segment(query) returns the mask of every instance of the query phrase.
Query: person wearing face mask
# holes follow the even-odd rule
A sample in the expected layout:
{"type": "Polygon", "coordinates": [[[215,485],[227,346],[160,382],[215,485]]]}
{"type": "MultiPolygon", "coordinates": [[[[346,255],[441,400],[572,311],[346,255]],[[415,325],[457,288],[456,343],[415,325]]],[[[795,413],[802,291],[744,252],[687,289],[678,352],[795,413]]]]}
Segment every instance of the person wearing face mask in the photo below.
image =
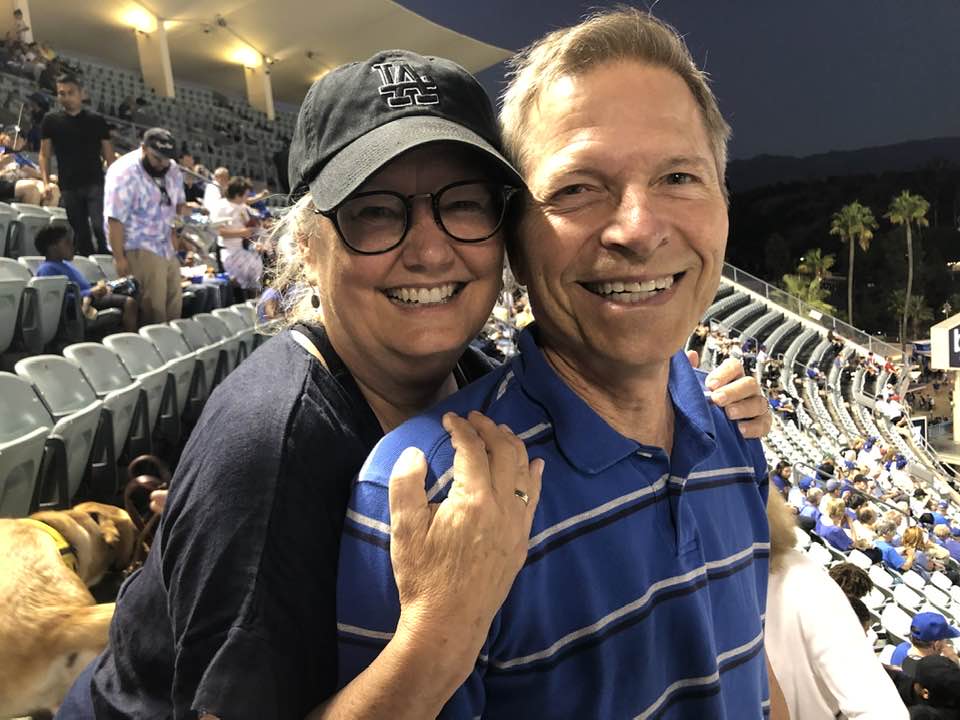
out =
{"type": "Polygon", "coordinates": [[[142,324],[161,323],[180,317],[182,303],[181,278],[176,253],[178,240],[173,229],[174,217],[186,210],[182,175],[175,161],[176,147],[172,134],[164,128],[152,128],[144,133],[141,146],[117,159],[107,172],[104,195],[105,226],[118,274],[135,276],[141,287],[140,319],[142,324]]]}

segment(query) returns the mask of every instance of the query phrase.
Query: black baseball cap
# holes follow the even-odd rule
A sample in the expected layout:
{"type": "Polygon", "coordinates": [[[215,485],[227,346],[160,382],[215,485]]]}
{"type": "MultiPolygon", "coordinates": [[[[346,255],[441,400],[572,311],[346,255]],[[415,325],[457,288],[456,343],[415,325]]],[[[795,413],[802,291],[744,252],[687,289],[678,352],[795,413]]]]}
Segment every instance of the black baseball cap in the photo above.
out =
{"type": "Polygon", "coordinates": [[[953,661],[943,656],[937,655],[920,658],[917,662],[912,673],[912,679],[930,692],[929,702],[933,705],[955,707],[960,703],[960,667],[953,661]]]}
{"type": "Polygon", "coordinates": [[[142,139],[142,144],[169,159],[175,159],[176,155],[176,149],[174,139],[172,134],[168,129],[156,127],[146,130],[142,139]]]}
{"type": "Polygon", "coordinates": [[[407,50],[382,51],[365,61],[339,66],[314,83],[302,103],[290,148],[289,179],[291,203],[309,191],[317,209],[327,211],[336,206],[380,168],[403,153],[424,144],[441,141],[456,142],[479,150],[501,168],[508,184],[523,186],[522,178],[502,154],[498,124],[490,99],[475,78],[460,66],[444,58],[422,56],[407,50]]]}

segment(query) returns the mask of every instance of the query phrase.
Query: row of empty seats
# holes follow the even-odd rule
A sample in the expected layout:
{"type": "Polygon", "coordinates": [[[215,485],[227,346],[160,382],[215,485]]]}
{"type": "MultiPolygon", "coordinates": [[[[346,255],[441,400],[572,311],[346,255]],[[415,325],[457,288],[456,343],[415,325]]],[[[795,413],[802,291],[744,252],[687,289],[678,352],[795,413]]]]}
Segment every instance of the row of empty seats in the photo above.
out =
{"type": "Polygon", "coordinates": [[[211,390],[252,352],[257,341],[255,308],[245,303],[161,325],[146,326],[137,333],[109,334],[101,343],[82,342],[65,347],[62,355],[37,355],[16,362],[15,373],[0,373],[0,517],[22,517],[41,507],[66,507],[73,503],[86,479],[87,495],[106,501],[114,500],[125,478],[117,463],[151,450],[157,442],[177,443],[185,423],[196,419],[211,390]]]}

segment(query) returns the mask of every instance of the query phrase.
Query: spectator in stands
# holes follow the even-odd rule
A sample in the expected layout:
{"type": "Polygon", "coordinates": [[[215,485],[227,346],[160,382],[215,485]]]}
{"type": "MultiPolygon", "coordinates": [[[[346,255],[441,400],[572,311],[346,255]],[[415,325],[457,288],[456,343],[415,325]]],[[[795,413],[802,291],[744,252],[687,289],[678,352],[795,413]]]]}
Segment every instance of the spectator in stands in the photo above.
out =
{"type": "Polygon", "coordinates": [[[937,524],[934,529],[934,533],[936,540],[943,548],[947,550],[950,556],[956,561],[960,562],[960,542],[954,539],[954,535],[946,524],[937,524]]]}
{"type": "Polygon", "coordinates": [[[874,542],[874,546],[881,551],[882,560],[893,569],[905,572],[913,567],[916,557],[915,548],[905,546],[902,556],[893,544],[896,531],[896,525],[888,520],[883,520],[875,526],[877,538],[874,542]]]}
{"type": "Polygon", "coordinates": [[[186,209],[181,175],[174,160],[175,146],[171,132],[161,128],[153,128],[144,133],[142,145],[121,157],[108,169],[105,192],[105,211],[111,248],[118,272],[122,275],[133,275],[138,281],[141,293],[140,311],[143,324],[160,323],[181,317],[182,299],[180,266],[176,257],[179,244],[173,226],[175,216],[186,209]]]}
{"type": "Polygon", "coordinates": [[[48,113],[42,121],[39,166],[45,194],[53,193],[53,186],[50,181],[50,159],[55,154],[57,162],[57,173],[61,194],[79,253],[83,255],[108,252],[103,226],[104,178],[103,165],[110,166],[114,160],[114,153],[107,124],[103,117],[83,107],[83,89],[80,81],[75,75],[62,75],[57,80],[57,95],[62,111],[48,113]],[[90,229],[97,241],[94,246],[90,229]]]}
{"type": "Polygon", "coordinates": [[[942,614],[934,612],[924,612],[915,614],[911,623],[909,640],[900,643],[892,653],[890,665],[903,667],[904,671],[910,674],[912,664],[909,659],[916,660],[923,657],[942,655],[958,664],[960,660],[949,640],[960,637],[960,630],[951,626],[942,614]]]}
{"type": "Polygon", "coordinates": [[[65,276],[79,288],[82,302],[89,302],[97,310],[112,308],[121,309],[123,329],[127,332],[137,332],[138,305],[134,297],[112,293],[108,285],[102,282],[92,286],[70,261],[74,255],[74,245],[70,230],[61,226],[50,226],[39,230],[34,241],[38,251],[44,254],[45,260],[36,271],[36,276],[65,276]]]}
{"type": "MultiPolygon", "coordinates": [[[[771,537],[770,550],[770,582],[766,605],[765,649],[790,711],[790,717],[796,720],[830,719],[840,716],[865,720],[906,720],[907,712],[893,684],[876,658],[847,596],[821,567],[794,547],[796,540],[792,518],[776,493],[770,493],[768,504],[771,537]]],[[[848,573],[855,590],[859,591],[866,582],[848,573]]]]}
{"type": "MultiPolygon", "coordinates": [[[[831,478],[826,480],[824,488],[825,491],[821,499],[819,508],[822,514],[827,514],[827,506],[829,502],[840,499],[842,493],[841,482],[831,476],[831,473],[825,477],[831,478]]],[[[822,478],[824,474],[818,472],[818,476],[822,478]]]]}
{"type": "Polygon", "coordinates": [[[208,211],[212,211],[222,200],[231,176],[229,170],[225,167],[220,166],[215,169],[213,175],[213,182],[207,182],[204,190],[203,205],[208,211]]]}
{"type": "Polygon", "coordinates": [[[770,475],[770,480],[780,493],[784,495],[794,486],[790,481],[792,473],[792,465],[787,461],[780,461],[774,470],[770,475]]]}
{"type": "Polygon", "coordinates": [[[904,531],[902,541],[904,546],[914,547],[922,557],[917,563],[926,570],[937,569],[933,560],[942,560],[949,556],[949,550],[929,540],[924,530],[917,526],[911,526],[904,531]]]}
{"type": "Polygon", "coordinates": [[[787,504],[794,509],[794,512],[798,513],[802,510],[806,503],[806,495],[808,491],[813,483],[813,479],[809,476],[803,476],[790,489],[787,495],[787,504]]]}
{"type": "Polygon", "coordinates": [[[27,143],[23,136],[13,135],[5,132],[0,134],[0,201],[9,202],[13,201],[37,205],[58,206],[60,198],[60,191],[52,177],[46,191],[36,164],[21,152],[27,143]]]}
{"type": "Polygon", "coordinates": [[[911,720],[960,720],[960,669],[955,662],[942,656],[928,656],[918,660],[912,670],[911,685],[911,702],[909,706],[911,720]]]}
{"type": "Polygon", "coordinates": [[[196,169],[197,165],[191,153],[185,151],[181,153],[178,163],[182,172],[184,183],[184,191],[185,199],[192,209],[201,209],[206,183],[196,177],[196,169]]]}
{"type": "Polygon", "coordinates": [[[819,509],[819,505],[823,495],[823,491],[819,488],[814,486],[807,491],[806,502],[805,506],[800,511],[798,517],[798,523],[802,528],[808,532],[814,530],[817,525],[822,514],[819,509]]]}
{"type": "Polygon", "coordinates": [[[843,500],[837,499],[831,499],[827,502],[826,509],[822,514],[816,529],[817,534],[835,548],[843,552],[847,552],[853,548],[858,539],[854,528],[846,514],[846,506],[843,500]]]}
{"type": "Polygon", "coordinates": [[[257,235],[258,229],[252,220],[244,199],[250,186],[246,178],[234,177],[229,180],[224,197],[210,209],[210,219],[215,222],[221,221],[226,223],[218,229],[219,236],[218,240],[223,268],[243,290],[258,291],[263,273],[262,246],[259,242],[253,242],[249,250],[245,248],[245,244],[257,235]]]}
{"type": "Polygon", "coordinates": [[[873,589],[873,582],[866,571],[850,562],[839,562],[830,567],[828,573],[840,588],[843,593],[849,597],[860,599],[867,595],[873,589]]]}
{"type": "Polygon", "coordinates": [[[876,532],[875,528],[877,521],[877,513],[871,506],[865,505],[857,511],[857,519],[854,523],[858,538],[860,538],[871,543],[876,539],[876,532]]]}

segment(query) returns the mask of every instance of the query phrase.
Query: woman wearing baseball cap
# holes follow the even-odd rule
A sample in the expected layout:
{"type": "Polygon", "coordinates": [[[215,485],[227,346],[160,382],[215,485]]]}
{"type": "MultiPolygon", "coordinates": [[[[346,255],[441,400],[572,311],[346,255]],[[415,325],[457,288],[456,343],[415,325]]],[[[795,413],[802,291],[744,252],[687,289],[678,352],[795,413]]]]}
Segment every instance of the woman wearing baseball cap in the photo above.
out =
{"type": "MultiPolygon", "coordinates": [[[[473,668],[494,615],[526,557],[529,530],[539,494],[541,463],[528,464],[523,442],[481,416],[444,419],[457,447],[458,486],[465,478],[490,482],[490,468],[507,468],[516,491],[501,499],[453,491],[439,507],[426,504],[423,456],[396,470],[391,482],[391,552],[402,610],[400,623],[375,663],[336,695],[335,569],[351,483],[374,444],[389,430],[490,370],[490,362],[468,347],[487,319],[500,290],[509,204],[524,183],[501,153],[493,107],[472,75],[448,60],[390,50],[335,70],[314,84],[303,102],[290,154],[291,209],[275,232],[279,260],[272,285],[281,295],[288,327],[245,361],[213,394],[180,460],[154,548],[144,568],[124,585],[111,629],[109,648],[83,674],[71,691],[69,717],[135,717],[300,718],[325,701],[317,716],[434,717],[473,668]]],[[[733,395],[759,394],[759,386],[739,383],[733,395]]]]}

